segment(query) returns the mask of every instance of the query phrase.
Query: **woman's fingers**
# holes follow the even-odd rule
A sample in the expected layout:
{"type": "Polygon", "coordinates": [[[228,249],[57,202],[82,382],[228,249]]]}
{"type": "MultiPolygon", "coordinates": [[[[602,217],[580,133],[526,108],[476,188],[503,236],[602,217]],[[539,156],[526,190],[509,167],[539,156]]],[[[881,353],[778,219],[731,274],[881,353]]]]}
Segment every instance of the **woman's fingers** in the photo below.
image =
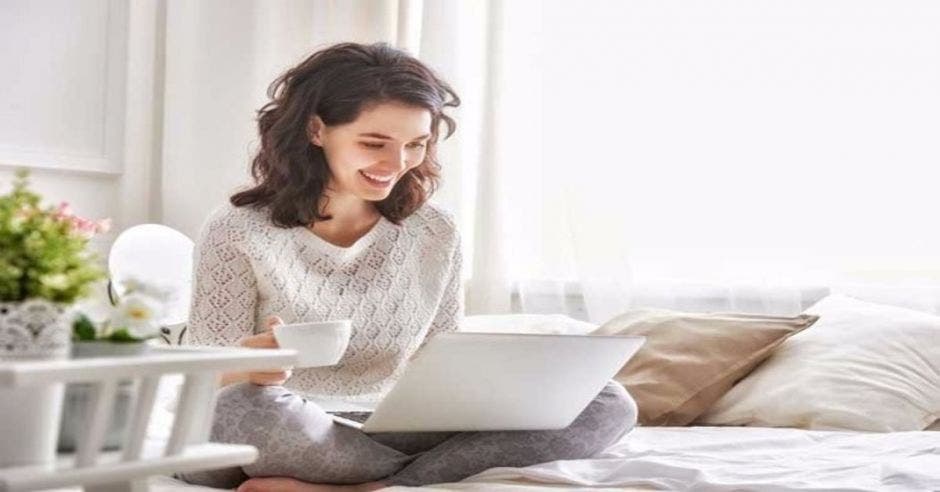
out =
{"type": "Polygon", "coordinates": [[[240,344],[245,347],[256,348],[280,348],[273,334],[273,327],[284,324],[283,320],[277,315],[267,316],[264,322],[265,330],[260,333],[243,338],[240,344]]]}
{"type": "MultiPolygon", "coordinates": [[[[279,316],[273,315],[267,317],[264,323],[265,327],[265,331],[242,339],[242,346],[254,348],[280,348],[273,333],[273,327],[285,324],[279,316]]],[[[263,371],[251,372],[247,375],[250,383],[263,386],[271,386],[282,385],[292,376],[292,371],[289,367],[279,371],[263,371]]]]}
{"type": "Polygon", "coordinates": [[[266,331],[261,333],[243,338],[240,344],[245,347],[256,348],[279,348],[279,347],[272,331],[266,331]]]}
{"type": "Polygon", "coordinates": [[[282,385],[292,376],[292,371],[289,369],[284,371],[266,372],[255,372],[249,373],[249,380],[252,384],[264,386],[275,385],[282,385]]]}

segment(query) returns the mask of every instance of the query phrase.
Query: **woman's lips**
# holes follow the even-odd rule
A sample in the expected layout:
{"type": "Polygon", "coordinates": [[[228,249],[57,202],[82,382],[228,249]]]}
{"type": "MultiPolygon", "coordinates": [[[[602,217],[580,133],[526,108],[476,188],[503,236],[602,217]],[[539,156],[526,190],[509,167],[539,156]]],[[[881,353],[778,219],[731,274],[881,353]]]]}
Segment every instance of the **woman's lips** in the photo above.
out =
{"type": "Polygon", "coordinates": [[[379,188],[386,188],[391,185],[394,181],[395,176],[393,175],[384,176],[376,174],[370,173],[360,170],[359,173],[364,179],[368,183],[373,186],[379,188]]]}

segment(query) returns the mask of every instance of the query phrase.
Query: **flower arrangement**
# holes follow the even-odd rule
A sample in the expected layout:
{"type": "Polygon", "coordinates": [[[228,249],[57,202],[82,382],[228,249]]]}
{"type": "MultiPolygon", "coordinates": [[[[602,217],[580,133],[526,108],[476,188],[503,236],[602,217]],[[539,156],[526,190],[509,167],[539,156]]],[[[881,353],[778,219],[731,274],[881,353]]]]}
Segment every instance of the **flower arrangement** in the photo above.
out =
{"type": "Polygon", "coordinates": [[[41,197],[28,188],[28,170],[19,170],[15,176],[12,192],[0,196],[0,302],[18,302],[36,298],[63,304],[70,304],[87,295],[91,284],[105,276],[104,270],[95,260],[95,256],[87,251],[87,243],[95,234],[108,231],[111,220],[94,221],[74,215],[67,202],[55,207],[43,207],[40,203],[41,197]]]}
{"type": "Polygon", "coordinates": [[[0,303],[20,303],[37,300],[48,301],[56,305],[74,307],[68,328],[74,341],[139,342],[159,335],[170,292],[136,279],[125,279],[117,286],[107,280],[106,272],[93,253],[87,250],[88,241],[97,234],[107,232],[112,224],[108,218],[96,221],[75,215],[67,201],[55,206],[41,206],[41,196],[29,189],[28,170],[16,171],[12,192],[0,196],[0,303]]]}
{"type": "Polygon", "coordinates": [[[169,290],[134,279],[127,279],[120,282],[120,290],[112,282],[97,286],[92,296],[79,306],[80,313],[74,322],[73,339],[80,341],[105,341],[121,343],[140,342],[159,335],[168,302],[173,294],[169,290]],[[117,290],[124,292],[119,294],[117,290]]]}

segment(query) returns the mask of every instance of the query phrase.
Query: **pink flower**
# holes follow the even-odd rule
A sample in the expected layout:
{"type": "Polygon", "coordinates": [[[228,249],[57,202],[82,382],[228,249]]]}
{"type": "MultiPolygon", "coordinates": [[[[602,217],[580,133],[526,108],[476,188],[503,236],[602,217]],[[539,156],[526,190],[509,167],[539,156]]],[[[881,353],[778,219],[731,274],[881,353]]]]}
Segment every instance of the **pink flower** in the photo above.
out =
{"type": "Polygon", "coordinates": [[[89,238],[93,236],[95,232],[95,224],[89,220],[76,216],[71,217],[73,230],[77,231],[80,235],[86,238],[89,238]]]}
{"type": "Polygon", "coordinates": [[[96,222],[96,233],[106,233],[110,230],[112,226],[112,222],[110,218],[106,218],[100,220],[96,222]]]}
{"type": "Polygon", "coordinates": [[[70,218],[74,216],[74,214],[70,205],[68,202],[61,202],[55,210],[53,215],[57,220],[60,219],[70,218]]]}
{"type": "Polygon", "coordinates": [[[95,235],[98,230],[98,225],[94,222],[88,219],[76,216],[71,216],[69,219],[71,222],[72,229],[77,232],[81,236],[87,239],[89,239],[95,235]]]}
{"type": "Polygon", "coordinates": [[[108,218],[95,221],[75,215],[73,210],[68,202],[61,202],[53,212],[52,216],[55,220],[68,222],[72,230],[76,232],[83,238],[88,239],[99,233],[105,233],[109,231],[111,227],[111,219],[108,218]]]}

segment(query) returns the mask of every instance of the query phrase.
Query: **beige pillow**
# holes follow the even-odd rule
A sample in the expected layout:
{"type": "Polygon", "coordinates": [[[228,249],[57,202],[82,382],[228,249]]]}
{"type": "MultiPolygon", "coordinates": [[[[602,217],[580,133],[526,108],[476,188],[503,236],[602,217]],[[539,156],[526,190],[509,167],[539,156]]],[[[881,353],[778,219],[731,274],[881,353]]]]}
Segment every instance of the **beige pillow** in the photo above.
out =
{"type": "Polygon", "coordinates": [[[627,388],[638,404],[640,425],[677,426],[687,425],[704,412],[740,379],[771,354],[774,349],[789,337],[812,325],[819,317],[812,315],[790,317],[737,313],[694,314],[663,310],[634,310],[614,318],[592,333],[606,335],[639,335],[647,337],[647,342],[614,378],[627,388]]]}

